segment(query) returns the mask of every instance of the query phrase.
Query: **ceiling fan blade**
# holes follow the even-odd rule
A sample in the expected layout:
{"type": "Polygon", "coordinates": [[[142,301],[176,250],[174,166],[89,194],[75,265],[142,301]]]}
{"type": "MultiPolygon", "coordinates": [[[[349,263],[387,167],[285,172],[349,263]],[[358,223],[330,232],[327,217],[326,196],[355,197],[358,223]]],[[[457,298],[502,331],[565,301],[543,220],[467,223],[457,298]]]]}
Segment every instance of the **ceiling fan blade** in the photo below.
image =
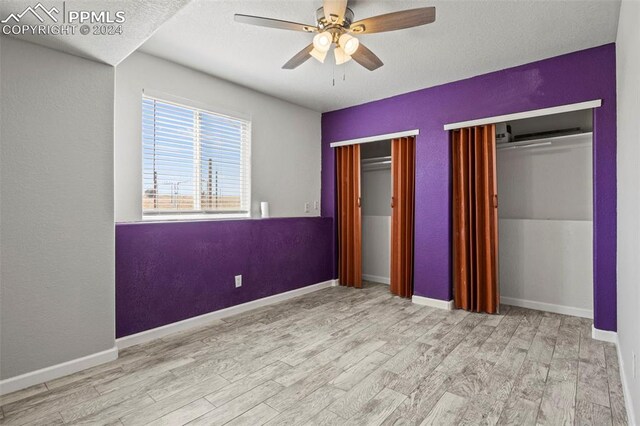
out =
{"type": "Polygon", "coordinates": [[[360,43],[358,48],[354,54],[352,55],[352,59],[364,67],[371,71],[375,70],[385,64],[370,50],[360,43]]]}
{"type": "Polygon", "coordinates": [[[288,30],[308,32],[314,32],[318,30],[315,26],[269,18],[254,16],[251,15],[235,14],[234,18],[236,22],[272,28],[288,30]]]}
{"type": "Polygon", "coordinates": [[[347,6],[347,0],[323,0],[323,7],[324,15],[328,23],[341,23],[344,18],[347,6]]]}
{"type": "Polygon", "coordinates": [[[311,57],[310,52],[314,49],[313,43],[311,43],[293,56],[288,62],[283,65],[282,69],[294,69],[306,61],[311,57]]]}
{"type": "Polygon", "coordinates": [[[435,7],[426,7],[424,8],[419,8],[390,13],[364,19],[351,24],[350,29],[353,33],[366,34],[383,32],[404,29],[427,24],[434,22],[436,17],[436,12],[435,7]]]}

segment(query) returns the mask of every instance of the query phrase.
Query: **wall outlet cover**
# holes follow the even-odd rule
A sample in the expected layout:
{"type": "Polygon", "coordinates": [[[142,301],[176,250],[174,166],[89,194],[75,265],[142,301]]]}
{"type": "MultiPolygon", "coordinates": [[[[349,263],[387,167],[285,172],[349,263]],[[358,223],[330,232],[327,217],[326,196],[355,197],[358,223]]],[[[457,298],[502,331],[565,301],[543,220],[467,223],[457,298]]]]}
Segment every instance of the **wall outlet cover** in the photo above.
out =
{"type": "Polygon", "coordinates": [[[238,288],[242,286],[242,275],[236,275],[235,278],[235,287],[238,288]]]}

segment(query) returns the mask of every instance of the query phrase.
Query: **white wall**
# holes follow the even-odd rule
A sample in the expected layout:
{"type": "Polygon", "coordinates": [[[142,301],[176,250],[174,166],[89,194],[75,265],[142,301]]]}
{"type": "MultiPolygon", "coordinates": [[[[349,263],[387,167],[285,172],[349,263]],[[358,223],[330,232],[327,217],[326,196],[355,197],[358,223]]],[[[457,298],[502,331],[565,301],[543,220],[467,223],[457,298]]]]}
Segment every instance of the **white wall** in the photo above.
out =
{"type": "Polygon", "coordinates": [[[592,317],[593,304],[592,241],[592,221],[504,219],[499,219],[499,257],[501,298],[508,305],[513,299],[538,303],[537,309],[554,310],[553,305],[572,308],[568,313],[581,316],[592,317]]]}
{"type": "Polygon", "coordinates": [[[590,135],[583,135],[570,142],[564,141],[549,147],[498,150],[497,163],[499,207],[499,251],[500,291],[504,302],[542,309],[589,317],[593,316],[592,205],[592,144],[590,135]]]}
{"type": "Polygon", "coordinates": [[[259,201],[269,201],[271,217],[318,216],[320,211],[314,209],[314,202],[320,200],[321,131],[320,127],[321,117],[319,113],[146,54],[137,52],[132,55],[116,67],[115,190],[115,210],[116,222],[141,221],[142,172],[141,125],[141,98],[143,90],[166,93],[172,96],[183,98],[226,112],[236,112],[252,118],[252,215],[259,216],[259,201]],[[304,212],[304,203],[310,203],[311,208],[309,214],[304,212]]]}
{"type": "MultiPolygon", "coordinates": [[[[640,369],[640,259],[640,52],[639,48],[640,44],[640,1],[623,0],[621,7],[617,39],[617,99],[618,115],[617,164],[618,214],[617,251],[618,275],[617,298],[617,317],[619,348],[622,361],[621,370],[625,389],[628,412],[634,412],[636,422],[640,422],[640,372],[633,378],[633,354],[636,353],[636,370],[640,369]]],[[[628,424],[634,424],[633,418],[628,424]]]]}
{"type": "Polygon", "coordinates": [[[2,197],[0,235],[1,242],[0,377],[4,379],[113,348],[114,343],[114,249],[113,200],[113,121],[114,71],[112,67],[2,36],[0,40],[0,192],[2,197]]]}

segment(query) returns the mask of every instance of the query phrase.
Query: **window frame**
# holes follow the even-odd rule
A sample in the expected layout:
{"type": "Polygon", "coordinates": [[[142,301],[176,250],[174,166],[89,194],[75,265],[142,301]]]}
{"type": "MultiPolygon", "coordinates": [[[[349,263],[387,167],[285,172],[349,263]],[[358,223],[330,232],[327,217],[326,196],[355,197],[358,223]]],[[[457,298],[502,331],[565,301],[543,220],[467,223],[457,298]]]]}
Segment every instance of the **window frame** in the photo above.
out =
{"type": "MultiPolygon", "coordinates": [[[[244,219],[252,217],[252,123],[251,116],[237,112],[227,111],[187,99],[174,96],[165,93],[143,90],[139,103],[141,124],[140,129],[141,171],[141,196],[140,205],[142,221],[163,222],[212,220],[244,219]],[[244,146],[246,153],[241,156],[240,168],[244,170],[246,177],[243,183],[246,188],[247,211],[208,211],[204,210],[172,211],[156,211],[144,209],[144,181],[145,159],[143,129],[143,106],[145,99],[164,103],[191,110],[200,113],[204,113],[243,122],[246,127],[247,140],[244,146]]],[[[199,138],[199,131],[195,133],[197,144],[193,149],[197,152],[193,159],[194,163],[194,174],[197,178],[197,186],[193,193],[198,194],[200,189],[200,163],[198,155],[201,150],[201,142],[199,138]]],[[[201,202],[200,196],[195,201],[199,206],[201,202]]],[[[195,114],[199,122],[199,114],[195,114]]]]}

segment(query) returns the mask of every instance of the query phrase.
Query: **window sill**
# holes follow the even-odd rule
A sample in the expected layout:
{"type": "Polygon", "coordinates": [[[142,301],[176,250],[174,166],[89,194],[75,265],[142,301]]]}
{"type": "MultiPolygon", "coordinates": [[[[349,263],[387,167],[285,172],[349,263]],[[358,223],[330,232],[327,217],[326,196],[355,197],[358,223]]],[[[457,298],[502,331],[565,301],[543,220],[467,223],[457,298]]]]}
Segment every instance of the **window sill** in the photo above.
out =
{"type": "Polygon", "coordinates": [[[180,222],[216,221],[246,219],[251,219],[251,215],[248,213],[239,213],[237,214],[204,214],[182,215],[161,214],[155,215],[143,215],[142,218],[138,223],[146,223],[169,222],[171,223],[180,222]]]}

